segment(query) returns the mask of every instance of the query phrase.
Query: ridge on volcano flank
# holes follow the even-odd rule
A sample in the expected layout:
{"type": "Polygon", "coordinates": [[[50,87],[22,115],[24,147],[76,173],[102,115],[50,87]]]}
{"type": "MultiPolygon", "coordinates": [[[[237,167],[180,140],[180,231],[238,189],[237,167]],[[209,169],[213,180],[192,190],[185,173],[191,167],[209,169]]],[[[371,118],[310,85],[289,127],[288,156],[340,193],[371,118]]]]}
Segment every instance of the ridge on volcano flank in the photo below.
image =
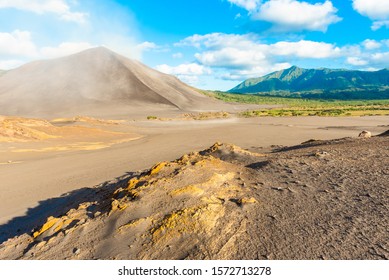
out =
{"type": "Polygon", "coordinates": [[[20,67],[6,72],[0,75],[0,108],[3,115],[17,115],[39,117],[48,117],[79,114],[102,115],[109,115],[113,113],[143,113],[147,115],[146,111],[170,109],[177,110],[210,110],[220,103],[202,95],[189,86],[180,81],[176,77],[161,73],[148,67],[137,61],[127,58],[102,47],[97,47],[72,55],[56,59],[31,62],[20,67]]]}

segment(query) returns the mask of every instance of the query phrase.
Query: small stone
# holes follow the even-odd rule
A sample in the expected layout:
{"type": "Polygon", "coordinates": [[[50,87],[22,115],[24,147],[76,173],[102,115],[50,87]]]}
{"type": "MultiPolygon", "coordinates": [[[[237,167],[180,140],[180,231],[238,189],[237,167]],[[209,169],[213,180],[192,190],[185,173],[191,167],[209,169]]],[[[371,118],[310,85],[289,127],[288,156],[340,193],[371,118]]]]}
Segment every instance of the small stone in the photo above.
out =
{"type": "Polygon", "coordinates": [[[101,215],[101,213],[102,212],[98,211],[94,213],[94,217],[97,217],[101,215]]]}
{"type": "Polygon", "coordinates": [[[77,255],[80,254],[81,250],[78,248],[74,248],[73,250],[73,254],[77,255]]]}
{"type": "Polygon", "coordinates": [[[361,132],[358,136],[358,137],[363,138],[370,138],[372,135],[370,131],[367,131],[365,130],[361,132]]]}
{"type": "Polygon", "coordinates": [[[257,200],[255,198],[251,197],[249,198],[242,198],[238,200],[238,204],[241,205],[248,204],[257,203],[257,200]]]}
{"type": "Polygon", "coordinates": [[[316,152],[315,155],[316,157],[320,157],[321,158],[329,155],[329,153],[325,151],[319,151],[321,152],[316,152]]]}

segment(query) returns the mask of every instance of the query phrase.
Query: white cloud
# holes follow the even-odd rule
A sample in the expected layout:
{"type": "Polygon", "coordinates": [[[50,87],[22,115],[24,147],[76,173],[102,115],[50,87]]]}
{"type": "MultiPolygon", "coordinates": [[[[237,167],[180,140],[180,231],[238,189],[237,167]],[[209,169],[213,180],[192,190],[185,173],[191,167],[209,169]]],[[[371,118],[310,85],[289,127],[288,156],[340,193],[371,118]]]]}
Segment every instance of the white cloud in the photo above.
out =
{"type": "Polygon", "coordinates": [[[343,54],[348,55],[346,61],[350,65],[355,66],[359,69],[363,70],[370,69],[378,69],[387,68],[389,64],[389,40],[385,40],[377,41],[369,39],[366,39],[358,45],[352,46],[347,49],[343,54]],[[360,66],[366,66],[362,68],[360,66]]]}
{"type": "Polygon", "coordinates": [[[266,63],[267,59],[264,50],[260,50],[261,46],[258,46],[258,48],[248,49],[242,49],[229,47],[216,50],[207,51],[202,53],[196,53],[195,56],[198,61],[205,65],[215,67],[233,68],[246,69],[262,63],[266,63]]]}
{"type": "Polygon", "coordinates": [[[227,0],[232,4],[234,4],[247,10],[250,11],[256,10],[262,1],[260,0],[227,0]]]}
{"type": "Polygon", "coordinates": [[[207,67],[200,65],[196,63],[191,63],[187,64],[183,64],[176,66],[170,66],[166,64],[159,65],[155,67],[158,71],[168,74],[177,76],[179,79],[187,83],[192,85],[196,85],[197,84],[199,80],[199,76],[205,75],[207,74],[211,74],[212,71],[207,67]]]}
{"type": "Polygon", "coordinates": [[[37,53],[36,47],[31,38],[31,33],[27,31],[16,30],[11,33],[0,33],[0,55],[9,55],[14,56],[18,55],[25,56],[35,56],[37,53]]]}
{"type": "Polygon", "coordinates": [[[246,0],[228,0],[228,1],[249,11],[252,15],[252,19],[257,20],[265,21],[273,24],[273,30],[278,31],[300,31],[304,30],[325,32],[328,28],[329,25],[339,22],[342,19],[336,15],[337,10],[333,5],[331,1],[327,0],[323,3],[312,4],[304,1],[290,0],[269,0],[265,2],[264,1],[246,0]]]}
{"type": "Polygon", "coordinates": [[[312,4],[293,0],[272,0],[261,5],[258,11],[254,15],[254,19],[262,20],[274,24],[274,29],[282,31],[298,31],[302,30],[319,31],[325,32],[327,30],[328,26],[341,20],[336,14],[337,10],[333,5],[331,1],[327,1],[323,3],[312,4]]]}
{"type": "Polygon", "coordinates": [[[381,21],[374,21],[371,28],[374,31],[380,29],[382,27],[384,27],[389,28],[389,20],[383,20],[381,21]]]}
{"type": "Polygon", "coordinates": [[[159,48],[158,47],[155,43],[146,41],[142,43],[137,45],[136,47],[141,51],[147,51],[155,49],[159,48]]]}
{"type": "MultiPolygon", "coordinates": [[[[292,66],[289,61],[293,61],[307,59],[324,59],[340,57],[346,50],[329,43],[303,40],[292,42],[282,41],[272,44],[266,44],[261,42],[256,35],[252,34],[241,35],[231,34],[214,33],[204,35],[195,35],[184,39],[177,45],[186,46],[192,46],[201,50],[194,56],[200,64],[209,67],[221,69],[229,73],[221,75],[225,79],[231,79],[238,80],[250,77],[255,77],[292,66]]],[[[353,49],[352,53],[356,52],[353,49]]]]}
{"type": "Polygon", "coordinates": [[[159,52],[168,52],[169,50],[168,48],[161,46],[158,45],[153,42],[145,41],[145,42],[138,44],[135,47],[136,51],[140,53],[141,54],[144,52],[150,51],[159,52]]]}
{"type": "Polygon", "coordinates": [[[63,42],[57,47],[43,47],[40,51],[41,56],[45,58],[53,58],[60,57],[76,53],[90,48],[95,47],[94,46],[86,42],[63,42]]]}
{"type": "Polygon", "coordinates": [[[295,42],[282,41],[272,44],[265,44],[258,41],[255,36],[249,34],[247,35],[224,34],[220,33],[213,33],[202,36],[196,35],[187,38],[180,42],[186,44],[190,42],[195,46],[199,47],[204,46],[208,50],[194,55],[198,60],[205,65],[221,67],[237,67],[246,68],[251,65],[256,65],[261,62],[266,61],[277,56],[308,58],[327,58],[339,56],[342,50],[332,44],[302,40],[295,42]]]}
{"type": "Polygon", "coordinates": [[[29,58],[51,58],[63,56],[75,53],[92,47],[94,46],[86,42],[64,42],[60,44],[56,47],[46,47],[38,48],[33,41],[32,37],[30,32],[26,31],[15,30],[11,33],[0,33],[0,56],[4,56],[8,58],[7,61],[16,61],[8,57],[29,58]]]}
{"type": "Polygon", "coordinates": [[[364,15],[372,19],[379,20],[387,19],[389,16],[389,4],[387,0],[353,0],[353,8],[358,12],[363,15],[364,15]]]}
{"type": "Polygon", "coordinates": [[[86,13],[76,12],[71,11],[70,7],[66,0],[0,0],[0,8],[12,8],[20,10],[29,11],[37,14],[41,14],[50,13],[57,14],[62,20],[75,22],[80,23],[85,23],[88,15],[86,13]]]}
{"type": "Polygon", "coordinates": [[[375,40],[367,39],[366,40],[362,42],[362,44],[367,50],[371,50],[380,48],[382,45],[381,43],[375,40]]]}
{"type": "Polygon", "coordinates": [[[188,64],[183,64],[176,66],[171,66],[164,64],[156,66],[157,70],[167,74],[178,75],[200,75],[209,74],[211,73],[210,69],[202,65],[200,65],[195,63],[192,63],[188,64]]]}
{"type": "Polygon", "coordinates": [[[180,47],[185,46],[190,46],[198,48],[217,49],[224,47],[236,47],[238,46],[243,48],[252,46],[253,41],[257,40],[258,36],[254,34],[247,34],[239,35],[235,34],[213,33],[209,33],[211,34],[201,35],[195,34],[195,35],[188,37],[175,44],[175,45],[180,47]]]}
{"type": "Polygon", "coordinates": [[[16,30],[10,33],[0,33],[0,68],[7,69],[14,68],[32,59],[49,58],[54,58],[69,55],[92,47],[94,46],[86,42],[64,42],[55,47],[46,46],[40,48],[33,42],[31,33],[27,31],[16,30]]]}
{"type": "Polygon", "coordinates": [[[340,55],[342,50],[340,48],[336,47],[332,44],[322,42],[318,42],[302,40],[297,42],[278,42],[274,44],[270,45],[270,52],[275,55],[280,56],[292,56],[302,58],[314,58],[318,59],[325,58],[336,57],[340,55]]]}
{"type": "Polygon", "coordinates": [[[380,68],[387,67],[388,67],[389,63],[389,52],[379,52],[381,53],[376,53],[371,56],[372,64],[375,66],[379,66],[380,68]]]}
{"type": "Polygon", "coordinates": [[[353,0],[353,8],[359,13],[364,16],[368,17],[373,20],[372,29],[375,30],[385,26],[389,28],[389,0],[353,0]]]}
{"type": "Polygon", "coordinates": [[[221,78],[225,80],[230,80],[241,81],[248,78],[257,77],[265,75],[271,72],[278,71],[284,69],[290,68],[292,65],[289,63],[274,63],[276,64],[266,65],[256,66],[250,69],[246,70],[232,70],[228,72],[221,75],[221,78]]]}
{"type": "Polygon", "coordinates": [[[174,45],[181,47],[189,47],[196,48],[195,58],[198,64],[208,67],[212,70],[212,76],[217,79],[223,79],[233,81],[240,81],[248,78],[257,77],[295,65],[304,67],[304,65],[319,65],[319,67],[344,67],[345,64],[354,69],[366,70],[369,69],[378,69],[388,67],[389,63],[389,40],[377,40],[367,39],[355,45],[349,45],[337,46],[336,44],[306,40],[288,41],[281,41],[273,43],[264,43],[259,35],[251,34],[240,35],[236,34],[210,33],[212,34],[196,35],[185,38],[174,45]]]}
{"type": "Polygon", "coordinates": [[[364,66],[368,64],[368,62],[367,61],[357,57],[348,57],[347,59],[347,63],[354,66],[364,66]]]}

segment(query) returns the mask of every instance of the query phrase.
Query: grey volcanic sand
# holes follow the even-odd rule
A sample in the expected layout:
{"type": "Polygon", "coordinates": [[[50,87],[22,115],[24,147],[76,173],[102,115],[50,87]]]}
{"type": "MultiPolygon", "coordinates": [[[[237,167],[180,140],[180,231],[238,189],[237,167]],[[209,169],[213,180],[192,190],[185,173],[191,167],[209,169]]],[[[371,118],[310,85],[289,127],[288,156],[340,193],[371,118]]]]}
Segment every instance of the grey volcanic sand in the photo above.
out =
{"type": "Polygon", "coordinates": [[[257,147],[257,152],[250,152],[233,145],[217,144],[206,150],[185,155],[174,161],[161,163],[144,172],[135,174],[116,183],[101,186],[73,197],[73,205],[63,209],[62,214],[49,217],[32,231],[9,240],[0,246],[0,258],[7,259],[378,259],[389,259],[389,218],[388,214],[389,198],[389,136],[379,136],[368,139],[350,138],[332,140],[310,141],[301,145],[274,149],[270,153],[257,147]]]}
{"type": "Polygon", "coordinates": [[[51,145],[46,142],[12,143],[0,143],[0,169],[0,224],[18,216],[25,215],[28,208],[37,206],[39,201],[43,201],[77,189],[94,186],[121,176],[127,173],[145,169],[160,161],[167,160],[172,160],[186,153],[208,147],[217,141],[232,143],[248,149],[256,149],[273,145],[295,145],[310,139],[331,139],[345,137],[356,137],[361,130],[368,129],[375,135],[381,133],[387,129],[388,117],[334,118],[307,117],[285,118],[272,118],[234,119],[229,119],[202,121],[143,121],[131,122],[127,125],[112,126],[114,130],[135,133],[143,136],[143,138],[129,142],[118,144],[104,149],[88,151],[70,150],[66,151],[28,152],[11,152],[19,148],[43,148],[51,145]],[[16,164],[5,164],[9,161],[16,164]]]}

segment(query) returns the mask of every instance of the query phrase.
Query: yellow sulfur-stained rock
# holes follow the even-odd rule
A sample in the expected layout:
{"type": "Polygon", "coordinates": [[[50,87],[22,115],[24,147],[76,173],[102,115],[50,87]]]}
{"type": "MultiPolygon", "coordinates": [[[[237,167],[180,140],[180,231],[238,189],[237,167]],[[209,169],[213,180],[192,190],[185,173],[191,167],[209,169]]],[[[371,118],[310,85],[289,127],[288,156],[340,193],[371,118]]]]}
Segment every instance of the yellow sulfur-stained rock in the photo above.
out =
{"type": "Polygon", "coordinates": [[[124,203],[121,201],[115,199],[115,200],[112,201],[111,206],[111,211],[122,210],[126,209],[128,205],[124,203]]]}
{"type": "Polygon", "coordinates": [[[175,191],[170,192],[170,195],[175,196],[188,194],[189,195],[193,195],[198,196],[203,194],[204,192],[204,190],[197,186],[190,185],[179,189],[173,190],[175,191]]]}
{"type": "Polygon", "coordinates": [[[258,203],[258,202],[255,198],[251,197],[252,198],[242,198],[238,200],[238,203],[242,205],[245,204],[249,204],[258,203]]]}
{"type": "Polygon", "coordinates": [[[134,228],[142,224],[147,222],[149,223],[151,222],[151,218],[149,217],[145,217],[147,218],[142,218],[131,221],[130,222],[119,227],[117,230],[119,233],[124,231],[125,230],[130,228],[134,228]]]}
{"type": "Polygon", "coordinates": [[[35,238],[37,237],[54,226],[60,220],[59,218],[49,217],[46,223],[42,226],[40,230],[33,233],[33,237],[35,238]]]}
{"type": "Polygon", "coordinates": [[[157,164],[152,167],[150,171],[150,175],[153,175],[158,173],[166,166],[167,166],[168,163],[166,162],[161,162],[157,164]]]}

